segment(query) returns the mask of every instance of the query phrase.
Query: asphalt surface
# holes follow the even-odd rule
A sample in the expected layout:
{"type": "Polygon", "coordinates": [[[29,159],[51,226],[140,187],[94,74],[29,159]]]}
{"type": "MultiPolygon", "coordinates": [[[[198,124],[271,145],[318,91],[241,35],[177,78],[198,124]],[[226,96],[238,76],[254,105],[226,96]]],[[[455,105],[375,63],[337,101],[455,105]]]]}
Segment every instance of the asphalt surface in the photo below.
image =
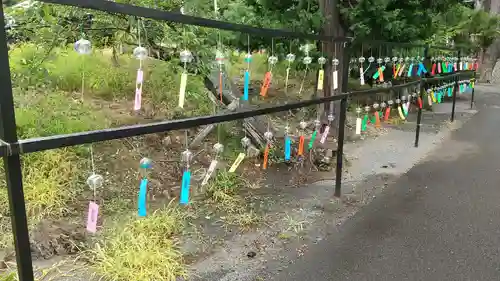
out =
{"type": "Polygon", "coordinates": [[[386,189],[383,195],[378,197],[320,243],[310,247],[307,253],[289,267],[273,276],[270,280],[281,281],[402,280],[449,281],[500,280],[500,94],[492,94],[493,88],[487,88],[488,93],[476,95],[478,113],[458,130],[433,153],[386,189]]]}

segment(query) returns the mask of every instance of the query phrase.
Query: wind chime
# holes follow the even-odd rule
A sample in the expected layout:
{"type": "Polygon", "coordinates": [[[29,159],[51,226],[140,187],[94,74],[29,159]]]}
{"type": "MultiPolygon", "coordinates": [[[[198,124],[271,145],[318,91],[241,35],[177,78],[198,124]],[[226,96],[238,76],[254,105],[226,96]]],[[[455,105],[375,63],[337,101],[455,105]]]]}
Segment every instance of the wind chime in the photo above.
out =
{"type": "Polygon", "coordinates": [[[273,38],[271,49],[272,47],[271,55],[268,59],[268,70],[265,74],[263,83],[261,89],[260,94],[262,97],[266,97],[272,80],[272,72],[273,68],[278,61],[278,56],[277,58],[274,54],[274,40],[273,38]]]}
{"type": "Polygon", "coordinates": [[[252,55],[250,50],[249,39],[249,35],[248,38],[248,50],[246,55],[245,56],[244,61],[246,64],[246,69],[244,73],[244,91],[242,99],[245,101],[248,101],[249,99],[249,94],[250,74],[250,64],[252,60],[252,55]]]}
{"type": "MultiPolygon", "coordinates": [[[[360,80],[360,85],[365,85],[365,81],[364,77],[365,71],[364,73],[363,66],[365,61],[365,57],[362,56],[358,58],[359,64],[360,80]]],[[[369,69],[369,66],[368,67],[369,69]]]]}
{"type": "Polygon", "coordinates": [[[134,110],[137,111],[141,109],[142,105],[142,91],[143,87],[144,75],[142,68],[143,60],[147,58],[148,54],[147,49],[141,46],[141,35],[140,18],[138,21],[138,46],[133,50],[133,54],[135,58],[139,60],[139,67],[137,71],[136,82],[136,86],[134,104],[134,110]]]}
{"type": "Polygon", "coordinates": [[[191,63],[193,59],[192,53],[188,50],[186,49],[180,52],[180,60],[183,64],[183,71],[181,75],[180,85],[179,90],[179,94],[178,107],[180,108],[184,108],[186,93],[188,75],[187,68],[187,63],[191,63]]]}
{"type": "Polygon", "coordinates": [[[185,149],[181,154],[181,162],[184,168],[182,176],[181,190],[180,199],[180,204],[182,205],[186,205],[189,203],[190,193],[191,171],[190,168],[190,164],[193,156],[191,151],[188,148],[188,134],[186,129],[185,134],[185,149]]]}
{"type": "Polygon", "coordinates": [[[140,182],[138,200],[138,216],[141,217],[145,217],[147,214],[147,190],[148,178],[150,170],[152,167],[152,160],[148,158],[144,158],[140,160],[139,167],[140,182]]]}
{"type": "MultiPolygon", "coordinates": [[[[290,134],[290,129],[289,122],[290,112],[288,112],[286,118],[285,135],[284,160],[288,163],[291,159],[291,150],[292,140],[290,134]]],[[[286,60],[288,64],[287,67],[286,71],[285,88],[285,96],[288,97],[288,84],[291,67],[291,64],[295,61],[296,57],[291,51],[286,56],[286,60]]]]}

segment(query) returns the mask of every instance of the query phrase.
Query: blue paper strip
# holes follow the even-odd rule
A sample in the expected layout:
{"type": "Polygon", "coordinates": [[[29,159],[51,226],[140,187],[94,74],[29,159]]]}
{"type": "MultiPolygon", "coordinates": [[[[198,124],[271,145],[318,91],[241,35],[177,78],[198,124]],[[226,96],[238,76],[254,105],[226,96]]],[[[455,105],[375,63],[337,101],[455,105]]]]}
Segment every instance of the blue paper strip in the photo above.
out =
{"type": "Polygon", "coordinates": [[[246,70],[244,74],[244,91],[243,100],[248,101],[249,97],[249,91],[250,75],[248,70],[246,70]]]}
{"type": "Polygon", "coordinates": [[[448,97],[451,97],[452,95],[452,88],[450,88],[452,87],[448,88],[448,97]]]}
{"type": "Polygon", "coordinates": [[[428,73],[428,71],[423,63],[420,63],[422,67],[422,72],[423,70],[424,74],[428,73]]]}
{"type": "Polygon", "coordinates": [[[190,178],[191,174],[189,170],[185,170],[187,171],[184,171],[182,179],[181,191],[180,200],[180,204],[186,205],[189,201],[190,183],[190,178]]]}
{"type": "Polygon", "coordinates": [[[409,77],[413,76],[412,75],[413,68],[413,64],[410,64],[407,75],[409,77]]]}
{"type": "Polygon", "coordinates": [[[289,161],[291,157],[291,140],[289,136],[286,136],[285,139],[285,161],[289,161]]]}
{"type": "Polygon", "coordinates": [[[146,205],[147,189],[147,185],[148,181],[147,178],[143,178],[140,183],[139,191],[138,204],[138,216],[141,217],[145,217],[147,213],[146,210],[146,205]]]}

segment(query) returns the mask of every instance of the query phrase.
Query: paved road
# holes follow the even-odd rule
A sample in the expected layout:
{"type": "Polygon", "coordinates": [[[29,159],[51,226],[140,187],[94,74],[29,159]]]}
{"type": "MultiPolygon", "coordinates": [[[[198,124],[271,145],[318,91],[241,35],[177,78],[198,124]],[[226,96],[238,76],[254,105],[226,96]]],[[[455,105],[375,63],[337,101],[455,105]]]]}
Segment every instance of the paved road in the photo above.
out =
{"type": "Polygon", "coordinates": [[[479,112],[460,129],[454,132],[451,139],[424,161],[413,168],[377,198],[342,226],[340,230],[318,244],[312,246],[303,258],[269,280],[282,281],[402,280],[451,281],[500,280],[500,106],[500,95],[489,94],[477,98],[479,112]]]}

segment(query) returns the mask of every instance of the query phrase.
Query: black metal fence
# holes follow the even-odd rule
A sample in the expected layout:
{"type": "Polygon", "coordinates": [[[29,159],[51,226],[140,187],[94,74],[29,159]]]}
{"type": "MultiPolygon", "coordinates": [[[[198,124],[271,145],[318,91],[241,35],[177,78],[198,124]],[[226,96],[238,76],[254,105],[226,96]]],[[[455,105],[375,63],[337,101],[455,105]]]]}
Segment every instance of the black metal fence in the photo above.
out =
{"type": "MultiPolygon", "coordinates": [[[[170,12],[101,0],[42,0],[43,2],[66,5],[102,11],[110,13],[128,15],[159,20],[239,32],[263,37],[312,40],[326,42],[338,42],[344,44],[343,62],[341,65],[345,68],[340,71],[343,76],[340,94],[282,105],[262,107],[256,109],[177,120],[173,120],[101,130],[19,140],[17,135],[7,42],[5,29],[0,30],[0,112],[1,116],[0,129],[0,154],[3,158],[7,185],[19,280],[30,281],[34,280],[28,228],[24,197],[20,155],[28,153],[142,135],[181,129],[236,120],[311,106],[340,101],[340,110],[337,114],[338,119],[336,171],[334,196],[340,196],[341,192],[344,136],[348,99],[364,95],[377,94],[420,85],[420,96],[424,85],[443,81],[450,81],[454,82],[451,122],[454,118],[459,77],[475,78],[475,71],[459,71],[445,76],[424,78],[396,86],[357,91],[347,91],[349,56],[353,38],[336,38],[327,36],[299,33],[290,31],[260,28],[207,19],[170,12]]],[[[366,41],[367,44],[420,48],[424,49],[423,58],[428,60],[429,50],[436,49],[457,52],[457,58],[462,57],[459,48],[454,48],[376,41],[366,41]]],[[[418,108],[415,147],[418,146],[422,112],[422,108],[418,108]]],[[[0,22],[6,23],[2,7],[0,11],[0,22]]]]}

